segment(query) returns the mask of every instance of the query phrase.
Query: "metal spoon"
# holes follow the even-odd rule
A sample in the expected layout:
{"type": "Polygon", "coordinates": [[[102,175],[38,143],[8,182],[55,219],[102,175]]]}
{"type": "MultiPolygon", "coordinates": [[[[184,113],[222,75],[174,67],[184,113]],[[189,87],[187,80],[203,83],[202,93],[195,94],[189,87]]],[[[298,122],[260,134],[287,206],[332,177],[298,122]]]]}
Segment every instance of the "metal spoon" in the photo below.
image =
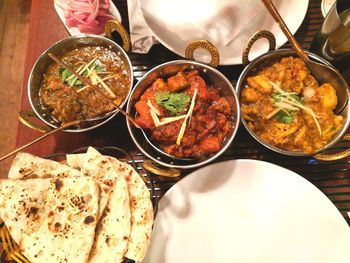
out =
{"type": "Polygon", "coordinates": [[[191,162],[195,161],[195,158],[187,157],[189,158],[181,157],[177,157],[173,155],[167,153],[162,150],[153,143],[149,138],[146,131],[138,125],[135,125],[134,121],[136,120],[132,119],[128,118],[133,124],[136,128],[140,129],[140,130],[145,138],[148,144],[152,146],[157,152],[163,155],[176,161],[187,162],[191,162]]]}
{"type": "Polygon", "coordinates": [[[58,127],[44,134],[28,143],[20,147],[19,147],[12,151],[0,157],[0,161],[1,161],[22,150],[51,135],[63,129],[68,128],[72,126],[78,125],[82,123],[84,121],[75,121],[71,122],[65,123],[58,127]]]}
{"type": "Polygon", "coordinates": [[[311,73],[317,80],[321,84],[326,83],[330,83],[336,90],[337,95],[338,99],[338,103],[334,113],[339,114],[346,106],[348,102],[348,97],[349,88],[347,83],[339,72],[330,66],[325,65],[314,61],[310,60],[308,56],[291,33],[277,10],[271,0],[262,0],[262,1],[289,41],[293,49],[300,58],[304,61],[311,73]]]}

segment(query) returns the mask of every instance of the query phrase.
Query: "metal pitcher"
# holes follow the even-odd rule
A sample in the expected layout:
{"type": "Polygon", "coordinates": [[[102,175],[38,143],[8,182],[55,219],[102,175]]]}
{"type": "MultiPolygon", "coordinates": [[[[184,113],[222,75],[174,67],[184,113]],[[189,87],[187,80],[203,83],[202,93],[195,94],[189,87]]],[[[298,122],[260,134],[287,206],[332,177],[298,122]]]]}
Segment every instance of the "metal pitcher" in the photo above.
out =
{"type": "Polygon", "coordinates": [[[344,70],[349,65],[346,65],[345,60],[349,61],[350,57],[350,0],[337,0],[333,5],[326,17],[323,23],[321,30],[317,34],[314,39],[311,45],[310,51],[319,55],[329,61],[340,70],[344,70]]]}

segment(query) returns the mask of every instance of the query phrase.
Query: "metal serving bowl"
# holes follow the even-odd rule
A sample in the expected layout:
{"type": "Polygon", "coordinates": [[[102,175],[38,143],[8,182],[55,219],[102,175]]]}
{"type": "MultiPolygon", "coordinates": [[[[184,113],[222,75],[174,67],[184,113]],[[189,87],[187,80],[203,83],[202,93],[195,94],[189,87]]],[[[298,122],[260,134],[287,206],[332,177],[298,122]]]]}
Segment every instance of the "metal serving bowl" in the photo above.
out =
{"type": "MultiPolygon", "coordinates": [[[[236,90],[240,101],[241,92],[247,83],[246,82],[247,77],[257,74],[260,70],[273,64],[281,60],[281,58],[291,56],[297,57],[294,51],[290,49],[282,49],[278,50],[272,51],[260,56],[254,60],[244,69],[239,78],[237,83],[236,90]]],[[[332,138],[325,146],[317,150],[315,154],[323,151],[330,148],[332,146],[344,136],[348,128],[350,123],[349,115],[350,109],[348,104],[339,114],[344,117],[344,124],[342,128],[337,135],[332,138]]],[[[278,153],[293,156],[305,156],[309,154],[301,152],[288,151],[277,147],[266,142],[262,140],[249,128],[245,119],[241,115],[241,119],[244,126],[250,134],[253,137],[260,143],[266,147],[278,153]]],[[[318,56],[312,53],[308,52],[307,53],[310,59],[331,66],[329,62],[318,56]]],[[[343,93],[346,94],[346,98],[339,98],[339,100],[344,100],[348,101],[350,96],[349,90],[343,93]]]]}
{"type": "MultiPolygon", "coordinates": [[[[34,65],[30,74],[28,85],[28,95],[31,106],[37,117],[47,124],[50,127],[55,128],[61,125],[51,116],[51,115],[44,111],[39,98],[39,91],[45,72],[50,64],[55,63],[47,54],[52,53],[59,56],[69,51],[79,47],[92,45],[105,47],[113,51],[121,57],[126,64],[129,71],[130,85],[129,92],[120,105],[121,109],[128,99],[133,85],[133,74],[131,62],[125,51],[120,46],[110,39],[101,36],[89,35],[84,35],[82,36],[75,36],[66,38],[54,44],[42,53],[34,65]]],[[[108,113],[93,121],[87,122],[86,125],[79,127],[74,127],[64,130],[68,132],[81,132],[93,129],[104,124],[114,117],[118,112],[118,108],[108,113]]],[[[25,119],[24,123],[34,129],[41,129],[30,120],[25,113],[20,116],[25,119]]]]}
{"type": "Polygon", "coordinates": [[[154,68],[144,75],[142,79],[135,86],[130,96],[127,106],[127,112],[133,116],[137,115],[134,106],[135,104],[146,89],[158,78],[167,78],[181,71],[193,70],[197,69],[206,82],[220,88],[221,94],[226,97],[231,105],[233,116],[232,120],[234,127],[232,133],[227,137],[221,150],[207,159],[203,160],[195,160],[195,159],[188,161],[177,160],[162,154],[149,145],[141,131],[135,127],[130,121],[127,121],[127,125],[132,139],[139,149],[144,154],[149,158],[161,165],[168,167],[175,168],[189,169],[198,167],[206,164],[218,158],[229,146],[235,136],[239,123],[240,113],[238,101],[235,90],[227,78],[217,70],[211,67],[201,63],[185,60],[179,60],[175,61],[171,61],[160,65],[154,68]]]}

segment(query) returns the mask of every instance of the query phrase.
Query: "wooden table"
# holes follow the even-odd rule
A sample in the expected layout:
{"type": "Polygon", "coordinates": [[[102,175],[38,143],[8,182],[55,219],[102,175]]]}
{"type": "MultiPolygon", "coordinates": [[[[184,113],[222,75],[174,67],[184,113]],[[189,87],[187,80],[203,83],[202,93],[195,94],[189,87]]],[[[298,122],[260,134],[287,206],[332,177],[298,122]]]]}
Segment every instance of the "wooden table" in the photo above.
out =
{"type": "MultiPolygon", "coordinates": [[[[329,197],[350,224],[350,220],[346,213],[350,208],[350,171],[349,158],[329,163],[319,162],[311,158],[303,157],[287,157],[273,152],[258,144],[241,126],[233,144],[219,160],[237,159],[239,158],[264,160],[285,167],[298,173],[314,184],[329,197]]],[[[40,156],[45,156],[52,153],[61,152],[68,152],[83,146],[103,146],[110,145],[120,147],[132,153],[140,165],[144,158],[135,147],[127,131],[125,121],[122,115],[118,114],[111,122],[95,130],[83,133],[68,133],[60,132],[27,149],[27,151],[40,156]]],[[[27,80],[31,69],[39,55],[56,41],[68,36],[68,33],[54,10],[52,1],[42,0],[33,0],[30,21],[30,25],[24,79],[27,80]]],[[[130,54],[136,78],[142,75],[156,65],[179,57],[160,45],[155,45],[148,55],[130,54]]],[[[320,9],[320,0],[310,0],[308,11],[305,20],[295,36],[304,48],[308,48],[315,34],[322,24],[323,19],[320,9]]],[[[23,145],[41,134],[19,123],[17,134],[17,146],[23,145]]],[[[243,66],[226,66],[218,68],[235,84],[243,66]]],[[[157,178],[156,192],[160,197],[176,180],[157,178]]],[[[128,28],[127,6],[125,0],[119,0],[115,2],[122,16],[124,26],[128,28]]],[[[20,109],[31,109],[28,99],[27,88],[27,81],[23,85],[20,109]]],[[[348,142],[340,142],[335,148],[342,149],[350,146],[348,142]]]]}

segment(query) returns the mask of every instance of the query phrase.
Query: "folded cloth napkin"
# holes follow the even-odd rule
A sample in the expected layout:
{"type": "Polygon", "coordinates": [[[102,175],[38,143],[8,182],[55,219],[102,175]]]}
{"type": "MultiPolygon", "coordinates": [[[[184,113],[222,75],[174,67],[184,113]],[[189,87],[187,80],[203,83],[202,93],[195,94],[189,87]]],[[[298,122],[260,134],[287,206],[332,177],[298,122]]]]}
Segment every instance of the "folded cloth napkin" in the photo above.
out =
{"type": "Polygon", "coordinates": [[[142,15],[141,11],[139,7],[139,1],[131,0],[127,0],[128,8],[128,12],[130,31],[130,35],[132,47],[132,51],[136,53],[148,53],[149,49],[157,42],[155,38],[150,31],[147,26],[142,15]]]}
{"type": "MultiPolygon", "coordinates": [[[[147,53],[156,40],[146,23],[141,12],[149,19],[153,19],[158,26],[156,34],[163,34],[167,35],[168,32],[174,35],[173,42],[174,46],[179,46],[179,41],[187,42],[200,39],[205,39],[209,40],[215,44],[225,46],[232,41],[239,35],[254,21],[257,16],[263,15],[264,7],[260,0],[223,0],[219,1],[215,0],[181,0],[173,1],[169,0],[159,1],[142,1],[128,0],[128,8],[132,47],[134,52],[141,53],[147,53]],[[192,12],[200,6],[200,11],[192,12]],[[153,4],[157,4],[156,8],[153,4]]],[[[168,36],[160,38],[170,41],[168,36]]]]}

